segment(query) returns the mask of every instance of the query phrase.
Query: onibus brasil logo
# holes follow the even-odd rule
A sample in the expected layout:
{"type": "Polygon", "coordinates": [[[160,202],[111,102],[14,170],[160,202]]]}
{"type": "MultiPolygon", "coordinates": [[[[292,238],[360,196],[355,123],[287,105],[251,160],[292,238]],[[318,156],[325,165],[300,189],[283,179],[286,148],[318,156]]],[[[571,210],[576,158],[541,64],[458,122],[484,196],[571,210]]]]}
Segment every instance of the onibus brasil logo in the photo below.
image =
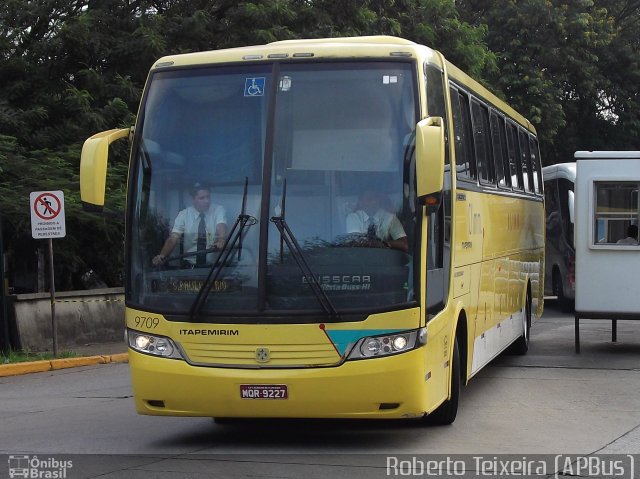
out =
{"type": "Polygon", "coordinates": [[[21,455],[9,455],[8,459],[9,473],[10,478],[55,479],[63,479],[67,478],[67,471],[73,467],[72,460],[60,460],[55,458],[49,457],[42,459],[37,456],[21,455]]]}

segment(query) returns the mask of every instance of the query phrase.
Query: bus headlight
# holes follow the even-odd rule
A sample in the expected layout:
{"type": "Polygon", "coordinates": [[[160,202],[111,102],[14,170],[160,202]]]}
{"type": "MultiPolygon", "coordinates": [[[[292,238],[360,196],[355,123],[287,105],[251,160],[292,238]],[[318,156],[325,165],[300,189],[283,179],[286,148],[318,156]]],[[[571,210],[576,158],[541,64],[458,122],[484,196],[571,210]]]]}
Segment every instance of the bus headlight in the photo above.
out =
{"type": "Polygon", "coordinates": [[[171,339],[161,336],[153,335],[132,330],[127,330],[127,340],[129,347],[136,351],[151,355],[177,359],[183,359],[183,358],[179,350],[171,339]]]}
{"type": "Polygon", "coordinates": [[[416,348],[426,343],[426,327],[421,329],[386,335],[367,337],[360,339],[351,350],[348,359],[361,359],[385,356],[403,353],[416,348]]]}

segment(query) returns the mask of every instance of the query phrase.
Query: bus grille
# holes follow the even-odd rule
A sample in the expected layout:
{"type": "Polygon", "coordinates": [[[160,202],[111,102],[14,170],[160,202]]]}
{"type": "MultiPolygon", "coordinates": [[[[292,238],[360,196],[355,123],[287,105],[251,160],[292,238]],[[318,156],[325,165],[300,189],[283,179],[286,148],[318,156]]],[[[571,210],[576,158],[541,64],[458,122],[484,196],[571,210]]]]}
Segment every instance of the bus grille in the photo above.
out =
{"type": "Polygon", "coordinates": [[[316,344],[288,345],[278,344],[274,345],[266,344],[227,344],[182,342],[181,345],[189,363],[202,365],[255,368],[256,367],[272,368],[283,367],[301,367],[333,365],[339,362],[341,358],[331,344],[325,343],[316,344]],[[270,359],[265,361],[263,356],[261,361],[257,360],[259,348],[263,352],[266,347],[270,359]]]}

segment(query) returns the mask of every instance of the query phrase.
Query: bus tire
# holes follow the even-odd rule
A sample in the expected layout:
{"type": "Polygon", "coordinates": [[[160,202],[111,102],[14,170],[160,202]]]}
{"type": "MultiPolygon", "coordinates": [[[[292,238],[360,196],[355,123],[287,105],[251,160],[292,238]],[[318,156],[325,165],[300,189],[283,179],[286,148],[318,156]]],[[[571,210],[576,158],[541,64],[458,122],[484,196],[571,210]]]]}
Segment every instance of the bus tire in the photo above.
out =
{"type": "Polygon", "coordinates": [[[216,425],[230,425],[237,424],[243,420],[241,418],[231,417],[215,417],[214,416],[213,421],[216,425]]]}
{"type": "Polygon", "coordinates": [[[530,289],[528,288],[524,307],[522,311],[523,333],[513,344],[510,350],[513,354],[523,355],[527,353],[529,348],[531,321],[532,310],[530,289]]]}
{"type": "Polygon", "coordinates": [[[427,425],[450,425],[455,421],[458,409],[461,385],[460,364],[460,354],[457,336],[454,343],[453,360],[450,379],[451,397],[443,403],[433,412],[427,415],[423,419],[427,425]]]}
{"type": "Polygon", "coordinates": [[[561,311],[565,313],[572,312],[574,308],[573,302],[564,295],[564,287],[561,275],[559,269],[555,268],[553,272],[552,283],[553,295],[557,296],[557,303],[561,311]]]}

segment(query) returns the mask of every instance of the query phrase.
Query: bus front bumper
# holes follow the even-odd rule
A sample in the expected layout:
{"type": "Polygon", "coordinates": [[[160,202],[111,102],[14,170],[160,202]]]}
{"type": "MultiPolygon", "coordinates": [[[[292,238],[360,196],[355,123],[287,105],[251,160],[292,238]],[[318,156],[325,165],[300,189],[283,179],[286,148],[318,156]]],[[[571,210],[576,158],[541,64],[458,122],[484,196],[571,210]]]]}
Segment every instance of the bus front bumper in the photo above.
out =
{"type": "Polygon", "coordinates": [[[399,418],[419,417],[431,410],[444,399],[442,391],[447,389],[432,383],[436,380],[425,368],[424,347],[406,353],[374,359],[350,361],[335,367],[290,369],[241,369],[193,366],[183,361],[156,357],[128,350],[136,408],[139,414],[149,415],[223,417],[286,418],[399,418]],[[286,385],[286,398],[262,399],[246,397],[247,386],[253,389],[267,385],[282,390],[286,385]],[[438,391],[440,397],[431,397],[430,392],[438,391]]]}

